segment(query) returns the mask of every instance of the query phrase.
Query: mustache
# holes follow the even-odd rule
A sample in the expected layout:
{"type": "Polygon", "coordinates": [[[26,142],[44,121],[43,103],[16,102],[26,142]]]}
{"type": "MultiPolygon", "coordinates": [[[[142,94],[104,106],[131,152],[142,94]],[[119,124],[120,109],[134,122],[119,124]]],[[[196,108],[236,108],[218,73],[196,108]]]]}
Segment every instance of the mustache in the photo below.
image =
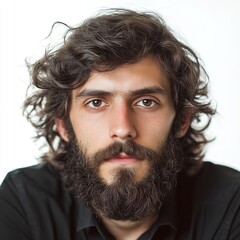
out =
{"type": "Polygon", "coordinates": [[[143,160],[145,159],[151,161],[154,159],[159,158],[159,153],[152,150],[148,148],[142,146],[130,140],[126,140],[125,142],[115,142],[105,148],[99,150],[94,154],[90,156],[90,162],[94,162],[94,166],[96,164],[98,165],[102,163],[106,160],[118,157],[122,152],[131,157],[135,158],[139,160],[143,160]]]}

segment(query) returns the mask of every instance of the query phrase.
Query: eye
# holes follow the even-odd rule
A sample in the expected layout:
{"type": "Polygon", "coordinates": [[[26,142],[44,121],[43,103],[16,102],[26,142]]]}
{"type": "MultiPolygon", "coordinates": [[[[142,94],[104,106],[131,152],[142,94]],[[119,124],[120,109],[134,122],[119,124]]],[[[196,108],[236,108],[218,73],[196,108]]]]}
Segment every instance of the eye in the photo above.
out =
{"type": "Polygon", "coordinates": [[[149,108],[157,106],[159,103],[152,99],[143,99],[139,101],[138,101],[136,105],[142,107],[149,108]]]}
{"type": "Polygon", "coordinates": [[[102,100],[98,99],[94,99],[90,101],[88,101],[86,105],[91,108],[93,109],[97,109],[103,107],[107,105],[107,103],[102,100]]]}

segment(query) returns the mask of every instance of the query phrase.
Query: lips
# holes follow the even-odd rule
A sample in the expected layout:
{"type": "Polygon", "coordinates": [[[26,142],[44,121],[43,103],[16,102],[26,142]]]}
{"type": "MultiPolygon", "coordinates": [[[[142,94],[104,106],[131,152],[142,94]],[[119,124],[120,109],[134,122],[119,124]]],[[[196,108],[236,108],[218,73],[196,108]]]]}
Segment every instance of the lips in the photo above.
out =
{"type": "Polygon", "coordinates": [[[140,160],[136,158],[135,158],[132,156],[130,156],[122,152],[118,155],[119,156],[106,160],[107,163],[120,164],[124,165],[125,164],[131,164],[138,163],[140,160]]]}

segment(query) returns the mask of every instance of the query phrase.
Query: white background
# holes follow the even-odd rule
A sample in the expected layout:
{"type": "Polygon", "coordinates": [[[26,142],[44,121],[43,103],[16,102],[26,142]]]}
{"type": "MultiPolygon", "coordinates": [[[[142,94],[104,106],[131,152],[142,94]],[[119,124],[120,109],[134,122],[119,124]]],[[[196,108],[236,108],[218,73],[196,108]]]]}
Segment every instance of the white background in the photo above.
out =
{"type": "Polygon", "coordinates": [[[0,5],[0,183],[9,170],[20,167],[37,164],[36,158],[39,154],[38,146],[33,141],[34,131],[30,125],[22,116],[21,107],[29,81],[28,73],[25,64],[25,59],[35,59],[43,54],[45,42],[44,38],[48,35],[52,24],[56,21],[62,21],[70,25],[76,25],[86,18],[91,16],[102,8],[111,7],[120,7],[143,10],[154,10],[161,14],[171,28],[193,48],[197,51],[203,60],[211,81],[211,96],[217,106],[218,111],[207,134],[211,137],[216,137],[215,141],[209,145],[206,151],[206,160],[230,166],[240,170],[240,159],[239,155],[240,143],[240,78],[240,0],[234,0],[139,0],[135,1],[119,0],[114,1],[100,0],[70,0],[66,1],[46,0],[37,1],[31,0],[1,0],[0,5]]]}

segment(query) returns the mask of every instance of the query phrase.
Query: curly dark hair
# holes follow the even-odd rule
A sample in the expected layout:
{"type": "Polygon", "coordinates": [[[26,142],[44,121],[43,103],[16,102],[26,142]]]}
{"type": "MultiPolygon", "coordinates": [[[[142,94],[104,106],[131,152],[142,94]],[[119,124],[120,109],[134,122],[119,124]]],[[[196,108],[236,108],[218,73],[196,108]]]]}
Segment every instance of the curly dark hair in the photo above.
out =
{"type": "Polygon", "coordinates": [[[152,12],[139,12],[123,9],[110,9],[83,22],[79,27],[67,27],[61,46],[47,50],[42,58],[33,64],[29,65],[29,69],[32,80],[33,91],[25,100],[23,110],[27,118],[36,129],[36,139],[45,138],[50,150],[41,157],[45,160],[56,160],[65,151],[66,143],[60,136],[56,129],[55,119],[68,120],[71,103],[71,94],[72,90],[84,84],[93,70],[100,71],[107,71],[116,68],[121,65],[135,63],[144,58],[150,56],[156,59],[159,63],[159,67],[164,71],[165,75],[170,82],[172,98],[176,112],[174,127],[177,130],[187,112],[192,115],[192,123],[185,136],[179,140],[183,150],[186,167],[199,166],[204,156],[203,148],[208,141],[204,134],[204,130],[209,126],[211,118],[216,111],[211,107],[211,103],[208,99],[208,76],[196,54],[192,49],[177,39],[161,17],[157,14],[152,12]],[[207,116],[207,121],[201,125],[202,116],[207,116]]]}

